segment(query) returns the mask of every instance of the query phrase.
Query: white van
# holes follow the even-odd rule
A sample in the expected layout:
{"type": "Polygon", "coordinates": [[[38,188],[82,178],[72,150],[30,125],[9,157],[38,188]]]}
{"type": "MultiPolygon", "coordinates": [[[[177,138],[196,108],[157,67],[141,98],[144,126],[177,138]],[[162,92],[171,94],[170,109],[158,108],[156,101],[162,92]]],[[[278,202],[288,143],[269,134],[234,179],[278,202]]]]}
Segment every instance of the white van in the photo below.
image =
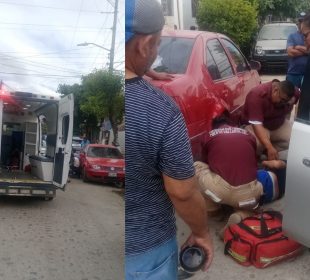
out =
{"type": "Polygon", "coordinates": [[[68,179],[69,165],[71,150],[73,126],[73,110],[74,106],[73,95],[69,95],[61,99],[60,98],[25,92],[10,92],[0,89],[0,195],[27,196],[39,196],[49,200],[55,197],[57,188],[64,189],[68,179]],[[46,144],[44,148],[42,143],[46,144]]]}

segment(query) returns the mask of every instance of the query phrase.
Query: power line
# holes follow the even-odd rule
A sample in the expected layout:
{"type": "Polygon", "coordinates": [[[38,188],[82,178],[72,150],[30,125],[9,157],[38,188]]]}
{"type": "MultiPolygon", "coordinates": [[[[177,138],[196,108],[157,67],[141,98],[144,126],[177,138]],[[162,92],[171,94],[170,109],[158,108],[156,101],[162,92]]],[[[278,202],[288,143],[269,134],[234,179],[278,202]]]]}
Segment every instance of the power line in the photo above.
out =
{"type": "MultiPolygon", "coordinates": [[[[40,5],[29,4],[14,2],[0,1],[0,4],[9,5],[20,6],[24,6],[36,8],[52,9],[59,10],[63,10],[75,12],[79,11],[79,10],[67,8],[57,7],[48,6],[40,5]]],[[[81,12],[86,13],[112,13],[110,12],[104,12],[92,10],[81,10],[81,12]]]]}
{"type": "Polygon", "coordinates": [[[80,5],[80,6],[77,19],[76,22],[73,34],[71,42],[70,47],[71,48],[73,44],[73,42],[75,38],[77,27],[78,26],[80,17],[81,11],[83,4],[83,2],[85,1],[81,0],[80,5]]]}
{"type": "MultiPolygon", "coordinates": [[[[30,23],[26,23],[8,22],[0,22],[0,24],[5,25],[15,25],[28,26],[43,27],[47,27],[64,28],[69,28],[73,29],[76,28],[75,26],[71,25],[60,25],[44,24],[30,23]]],[[[96,29],[94,30],[102,29],[102,26],[101,28],[95,27],[84,26],[80,26],[79,28],[84,29],[96,29]]],[[[110,28],[105,28],[108,29],[112,29],[110,28]]]]}
{"type": "Polygon", "coordinates": [[[74,78],[72,77],[78,78],[82,76],[82,75],[86,75],[88,74],[76,75],[71,75],[73,76],[68,75],[68,76],[52,74],[46,74],[30,73],[24,73],[8,72],[4,72],[0,71],[1,74],[10,75],[14,75],[27,76],[44,77],[55,77],[70,78],[74,78]]]}

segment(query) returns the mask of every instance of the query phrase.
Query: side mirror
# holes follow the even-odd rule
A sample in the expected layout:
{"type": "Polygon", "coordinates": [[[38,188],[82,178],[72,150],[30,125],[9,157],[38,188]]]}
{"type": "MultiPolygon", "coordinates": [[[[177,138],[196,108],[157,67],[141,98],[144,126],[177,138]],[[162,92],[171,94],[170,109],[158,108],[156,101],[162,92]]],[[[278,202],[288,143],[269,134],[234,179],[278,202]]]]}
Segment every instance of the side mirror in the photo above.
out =
{"type": "Polygon", "coordinates": [[[251,60],[249,62],[251,69],[259,71],[261,68],[261,63],[259,61],[251,60]]]}

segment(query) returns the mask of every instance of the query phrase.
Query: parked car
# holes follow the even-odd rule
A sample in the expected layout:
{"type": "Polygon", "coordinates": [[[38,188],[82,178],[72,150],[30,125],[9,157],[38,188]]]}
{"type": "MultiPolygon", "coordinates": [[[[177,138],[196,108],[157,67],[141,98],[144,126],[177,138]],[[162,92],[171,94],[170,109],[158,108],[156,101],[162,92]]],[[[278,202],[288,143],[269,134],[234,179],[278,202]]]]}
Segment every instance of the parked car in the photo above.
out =
{"type": "Polygon", "coordinates": [[[304,85],[303,85],[299,102],[297,116],[294,122],[291,135],[287,161],[286,180],[286,188],[284,201],[285,205],[283,212],[283,229],[288,235],[297,241],[310,248],[310,225],[309,221],[310,191],[310,120],[310,94],[309,96],[310,85],[309,80],[304,79],[304,85]]]}
{"type": "Polygon", "coordinates": [[[90,144],[81,150],[80,157],[80,164],[82,177],[84,181],[110,182],[119,183],[123,183],[125,179],[125,162],[124,158],[122,154],[117,147],[111,145],[95,144],[90,144]]]}
{"type": "Polygon", "coordinates": [[[164,30],[162,34],[158,55],[152,67],[155,71],[162,72],[167,72],[174,75],[173,80],[152,80],[151,83],[160,88],[175,99],[181,110],[184,116],[192,146],[192,151],[195,159],[201,159],[201,144],[205,135],[211,128],[211,122],[213,118],[221,114],[226,110],[232,113],[233,116],[237,116],[241,109],[247,95],[251,89],[260,83],[260,78],[256,70],[260,68],[260,64],[254,61],[248,62],[235,43],[225,35],[209,32],[198,31],[164,30]]]}
{"type": "Polygon", "coordinates": [[[72,139],[72,149],[75,151],[77,151],[81,150],[81,143],[83,140],[82,138],[77,136],[73,136],[72,139]]]}
{"type": "Polygon", "coordinates": [[[253,59],[257,60],[262,64],[262,68],[277,68],[275,67],[287,68],[288,58],[286,47],[288,36],[292,33],[296,32],[298,29],[296,23],[282,22],[272,23],[263,25],[258,34],[253,51],[253,59]]]}

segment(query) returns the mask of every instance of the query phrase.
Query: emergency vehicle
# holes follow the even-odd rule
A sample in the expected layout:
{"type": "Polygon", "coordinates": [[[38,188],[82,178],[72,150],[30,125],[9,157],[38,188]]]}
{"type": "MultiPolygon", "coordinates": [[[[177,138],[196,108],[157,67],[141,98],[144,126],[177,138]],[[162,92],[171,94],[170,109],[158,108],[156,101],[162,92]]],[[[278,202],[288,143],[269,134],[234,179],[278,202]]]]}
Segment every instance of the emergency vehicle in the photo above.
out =
{"type": "Polygon", "coordinates": [[[5,90],[2,85],[0,89],[0,195],[21,196],[38,196],[50,200],[55,197],[57,188],[64,190],[68,179],[69,165],[71,150],[73,126],[73,112],[74,104],[73,95],[68,95],[62,98],[57,97],[18,91],[12,92],[5,90]]]}

